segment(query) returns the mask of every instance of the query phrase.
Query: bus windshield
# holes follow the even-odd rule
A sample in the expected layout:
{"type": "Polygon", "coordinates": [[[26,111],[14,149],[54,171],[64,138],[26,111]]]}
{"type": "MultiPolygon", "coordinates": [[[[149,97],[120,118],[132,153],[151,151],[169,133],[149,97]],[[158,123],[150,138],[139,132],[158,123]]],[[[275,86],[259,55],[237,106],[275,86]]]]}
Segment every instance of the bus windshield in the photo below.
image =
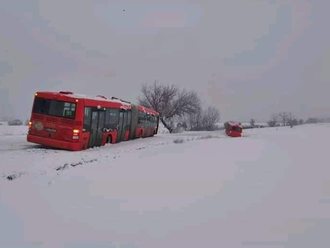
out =
{"type": "Polygon", "coordinates": [[[241,132],[241,128],[236,126],[233,126],[232,129],[232,131],[241,132]]]}
{"type": "Polygon", "coordinates": [[[33,113],[54,116],[64,118],[75,119],[76,105],[77,104],[68,102],[60,101],[55,100],[36,97],[34,102],[33,109],[33,113]]]}

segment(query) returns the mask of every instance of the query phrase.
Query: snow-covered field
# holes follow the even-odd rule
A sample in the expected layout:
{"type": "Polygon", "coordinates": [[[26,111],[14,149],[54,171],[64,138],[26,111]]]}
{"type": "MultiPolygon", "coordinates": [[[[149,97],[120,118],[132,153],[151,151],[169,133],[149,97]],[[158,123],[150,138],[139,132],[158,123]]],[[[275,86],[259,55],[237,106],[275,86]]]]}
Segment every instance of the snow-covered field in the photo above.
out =
{"type": "Polygon", "coordinates": [[[270,128],[245,130],[243,138],[228,138],[221,132],[186,132],[178,134],[160,134],[152,138],[141,139],[79,152],[73,152],[49,149],[25,142],[27,127],[0,126],[0,247],[123,247],[127,248],[190,247],[250,247],[330,247],[330,171],[329,154],[330,124],[300,126],[293,128],[270,128]],[[183,139],[184,143],[173,143],[178,138],[183,139]]]}

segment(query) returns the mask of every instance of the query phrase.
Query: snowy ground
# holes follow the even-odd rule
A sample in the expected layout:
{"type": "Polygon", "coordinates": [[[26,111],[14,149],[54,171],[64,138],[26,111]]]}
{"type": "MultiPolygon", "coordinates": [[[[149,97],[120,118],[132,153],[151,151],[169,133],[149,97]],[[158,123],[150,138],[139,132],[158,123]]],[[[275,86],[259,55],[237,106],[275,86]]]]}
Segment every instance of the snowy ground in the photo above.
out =
{"type": "Polygon", "coordinates": [[[250,247],[330,247],[330,180],[329,151],[330,125],[301,125],[294,128],[271,128],[246,130],[243,138],[228,138],[221,132],[187,132],[179,134],[161,134],[151,138],[141,139],[79,152],[70,152],[43,148],[25,141],[26,127],[16,127],[0,126],[0,247],[123,247],[128,248],[153,247],[250,247]],[[172,142],[181,137],[185,142],[177,144],[172,142]]]}

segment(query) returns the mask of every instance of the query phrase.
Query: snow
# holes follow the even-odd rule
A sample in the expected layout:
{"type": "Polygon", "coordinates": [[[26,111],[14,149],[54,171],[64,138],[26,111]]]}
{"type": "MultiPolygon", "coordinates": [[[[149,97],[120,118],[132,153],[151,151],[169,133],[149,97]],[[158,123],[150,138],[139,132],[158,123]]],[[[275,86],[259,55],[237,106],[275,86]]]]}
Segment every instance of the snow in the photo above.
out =
{"type": "Polygon", "coordinates": [[[118,99],[110,99],[106,98],[106,99],[101,96],[95,96],[97,97],[89,96],[81,94],[73,93],[75,94],[68,94],[65,96],[77,99],[87,99],[100,101],[105,101],[113,103],[119,103],[123,105],[122,108],[130,108],[131,106],[131,104],[129,104],[118,99]]]}
{"type": "MultiPolygon", "coordinates": [[[[13,136],[22,135],[26,135],[28,131],[28,126],[14,126],[0,125],[0,137],[5,136],[13,136]]],[[[1,146],[1,142],[0,144],[1,146]]]]}
{"type": "Polygon", "coordinates": [[[168,129],[166,129],[164,125],[163,125],[161,121],[159,122],[158,133],[160,134],[164,134],[169,133],[168,129]]]}
{"type": "Polygon", "coordinates": [[[148,110],[148,109],[143,106],[141,106],[142,109],[144,113],[145,113],[149,115],[154,115],[154,113],[149,111],[148,110]]]}
{"type": "Polygon", "coordinates": [[[0,127],[12,136],[0,135],[0,247],[15,247],[10,245],[28,247],[216,247],[329,247],[330,208],[329,153],[330,125],[326,124],[296,126],[292,128],[284,127],[243,130],[244,138],[232,138],[225,136],[223,131],[211,132],[186,132],[178,134],[160,134],[155,137],[135,140],[79,152],[73,152],[49,149],[27,143],[20,127],[0,127]],[[174,140],[180,138],[185,141],[181,144],[174,144],[174,140]]]}

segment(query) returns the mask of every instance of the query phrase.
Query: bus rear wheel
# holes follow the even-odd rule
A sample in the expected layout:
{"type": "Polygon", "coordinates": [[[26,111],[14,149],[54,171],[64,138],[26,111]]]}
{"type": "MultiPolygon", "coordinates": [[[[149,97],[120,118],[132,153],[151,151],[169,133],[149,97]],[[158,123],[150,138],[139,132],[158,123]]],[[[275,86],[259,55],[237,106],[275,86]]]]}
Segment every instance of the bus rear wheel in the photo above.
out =
{"type": "Polygon", "coordinates": [[[112,144],[112,138],[110,134],[107,138],[106,144],[112,144]]]}

